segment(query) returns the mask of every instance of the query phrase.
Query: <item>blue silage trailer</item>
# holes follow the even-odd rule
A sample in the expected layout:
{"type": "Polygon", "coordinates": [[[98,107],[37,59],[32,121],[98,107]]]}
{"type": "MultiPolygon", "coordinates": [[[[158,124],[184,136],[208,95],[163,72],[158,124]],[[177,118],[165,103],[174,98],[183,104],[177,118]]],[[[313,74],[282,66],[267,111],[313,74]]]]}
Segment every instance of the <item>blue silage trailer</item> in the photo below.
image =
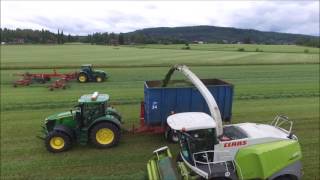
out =
{"type": "MultiPolygon", "coordinates": [[[[174,80],[170,82],[169,86],[165,87],[162,87],[162,81],[146,81],[144,84],[144,103],[142,108],[144,108],[144,113],[142,113],[144,126],[159,126],[164,127],[166,124],[166,120],[168,116],[175,113],[186,112],[204,112],[210,114],[209,111],[208,106],[198,90],[193,85],[182,80],[174,80]]],[[[217,103],[221,113],[222,119],[224,121],[230,122],[232,115],[233,85],[225,81],[218,79],[201,79],[208,89],[213,95],[217,103]]]]}

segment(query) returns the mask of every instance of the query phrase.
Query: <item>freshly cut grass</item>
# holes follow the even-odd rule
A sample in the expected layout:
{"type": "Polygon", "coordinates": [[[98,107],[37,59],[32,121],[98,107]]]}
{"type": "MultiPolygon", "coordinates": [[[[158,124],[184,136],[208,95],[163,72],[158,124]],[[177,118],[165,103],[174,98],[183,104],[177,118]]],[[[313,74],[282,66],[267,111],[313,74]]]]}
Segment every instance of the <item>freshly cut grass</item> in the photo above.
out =
{"type": "MultiPolygon", "coordinates": [[[[26,109],[45,108],[70,107],[77,103],[78,98],[83,94],[91,93],[97,91],[110,94],[112,104],[126,104],[139,103],[143,98],[143,93],[144,81],[149,80],[159,80],[163,79],[169,68],[165,67],[151,67],[145,68],[109,68],[103,69],[111,75],[110,79],[103,83],[90,83],[82,84],[75,82],[69,82],[70,88],[66,90],[57,90],[50,92],[46,86],[48,85],[33,84],[28,87],[22,87],[12,88],[12,82],[20,77],[11,76],[15,73],[25,71],[19,70],[1,70],[2,84],[2,96],[1,109],[4,110],[26,109]],[[148,72],[147,76],[144,75],[148,72]]],[[[264,66],[230,66],[208,67],[189,67],[201,78],[216,78],[225,80],[235,85],[235,99],[243,99],[247,100],[254,99],[286,98],[299,97],[315,97],[319,96],[319,84],[317,84],[320,78],[316,75],[319,71],[318,65],[266,65],[264,66]]],[[[171,79],[186,79],[179,73],[175,73],[171,79]]],[[[34,70],[28,71],[33,73],[42,72],[50,72],[51,70],[34,70]]],[[[58,70],[64,72],[73,71],[68,69],[58,70]]]]}
{"type": "MultiPolygon", "coordinates": [[[[314,53],[318,54],[319,52],[319,48],[291,45],[273,45],[251,44],[189,44],[190,50],[194,50],[215,51],[239,51],[239,49],[243,49],[243,52],[262,52],[283,53],[295,53],[299,54],[304,53],[314,53]]],[[[161,45],[155,44],[152,44],[148,45],[130,45],[129,47],[143,48],[160,49],[181,49],[186,46],[183,44],[161,45]]]]}
{"type": "Polygon", "coordinates": [[[92,63],[97,66],[104,67],[126,67],[157,66],[169,66],[175,64],[184,64],[201,66],[214,65],[223,65],[274,64],[294,64],[319,63],[319,58],[318,53],[283,53],[261,52],[247,52],[225,51],[206,51],[170,49],[160,49],[124,47],[120,47],[116,48],[108,46],[78,45],[63,45],[59,46],[51,45],[46,46],[32,45],[27,45],[23,46],[1,46],[1,69],[15,69],[52,68],[56,67],[61,68],[78,68],[80,64],[92,63]]]}
{"type": "MultiPolygon", "coordinates": [[[[304,179],[319,179],[319,56],[313,48],[308,54],[302,53],[300,47],[286,46],[263,46],[264,52],[238,52],[234,49],[217,45],[222,50],[212,50],[216,45],[191,46],[191,51],[175,49],[181,45],[167,49],[151,49],[156,47],[141,48],[129,47],[121,47],[115,50],[113,47],[82,45],[46,46],[32,46],[1,46],[1,133],[1,179],[146,179],[146,164],[154,149],[168,144],[174,155],[178,153],[178,145],[166,143],[162,135],[136,134],[124,133],[119,145],[115,148],[102,150],[96,149],[90,146],[75,145],[72,150],[61,154],[52,154],[46,151],[43,142],[35,137],[39,133],[45,117],[57,112],[68,111],[77,103],[77,99],[82,95],[98,91],[102,93],[108,93],[111,97],[110,103],[120,111],[125,121],[124,128],[129,129],[134,125],[138,126],[139,120],[140,102],[143,98],[143,86],[145,80],[159,80],[163,79],[171,64],[182,63],[196,65],[189,68],[201,78],[215,78],[222,79],[234,84],[235,88],[232,123],[250,122],[269,123],[278,114],[284,114],[294,121],[294,133],[298,135],[303,154],[304,179]],[[57,72],[68,72],[77,70],[81,63],[91,63],[99,66],[110,74],[111,78],[106,82],[80,84],[76,82],[70,82],[71,89],[50,91],[43,85],[33,84],[29,87],[12,88],[12,82],[19,78],[11,74],[28,71],[33,73],[40,72],[52,72],[51,67],[60,67],[57,72]],[[109,66],[118,68],[105,68],[109,66]],[[34,69],[44,67],[47,69],[34,69]],[[269,47],[271,52],[266,52],[269,47]]],[[[179,74],[174,74],[173,79],[185,79],[179,74]]],[[[244,46],[246,50],[252,47],[244,46]]]]}
{"type": "MultiPolygon", "coordinates": [[[[153,150],[157,148],[168,144],[164,139],[162,135],[134,135],[125,133],[119,145],[115,148],[104,150],[99,150],[89,146],[76,146],[70,151],[60,154],[52,154],[47,152],[44,147],[43,142],[35,137],[39,130],[44,118],[51,113],[66,110],[64,109],[40,109],[42,110],[10,111],[1,114],[1,177],[4,179],[12,178],[25,179],[25,178],[34,179],[53,178],[66,179],[74,178],[79,179],[109,178],[116,179],[125,179],[129,177],[132,179],[143,179],[146,174],[146,162],[151,156],[153,150]]],[[[304,179],[317,179],[319,166],[318,162],[319,154],[319,147],[317,141],[319,134],[319,98],[293,98],[289,99],[277,99],[246,101],[240,100],[234,103],[233,123],[248,122],[252,122],[269,123],[276,114],[287,114],[294,122],[294,132],[298,135],[303,151],[304,179]]],[[[127,125],[138,121],[139,110],[138,105],[118,105],[117,107],[125,117],[127,125]]],[[[178,151],[178,146],[170,143],[169,145],[175,155],[178,151]]]]}

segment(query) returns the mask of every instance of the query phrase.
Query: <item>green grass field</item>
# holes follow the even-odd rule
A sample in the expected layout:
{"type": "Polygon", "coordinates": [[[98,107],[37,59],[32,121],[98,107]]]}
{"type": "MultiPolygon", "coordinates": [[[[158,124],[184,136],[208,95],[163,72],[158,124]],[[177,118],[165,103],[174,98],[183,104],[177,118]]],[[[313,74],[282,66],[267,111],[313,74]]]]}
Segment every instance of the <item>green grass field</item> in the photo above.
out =
{"type": "MultiPolygon", "coordinates": [[[[9,69],[48,68],[56,67],[65,68],[77,68],[82,63],[93,63],[97,66],[104,67],[120,67],[163,66],[169,66],[173,64],[182,63],[189,65],[203,66],[212,65],[243,65],[282,64],[310,64],[319,63],[319,57],[318,55],[319,49],[315,48],[309,48],[311,53],[303,53],[304,47],[292,46],[283,46],[287,51],[281,52],[282,46],[273,46],[269,47],[273,52],[242,52],[227,50],[212,51],[205,49],[212,46],[207,45],[203,45],[204,47],[197,45],[191,45],[191,47],[196,46],[203,50],[181,50],[179,47],[184,45],[160,46],[156,46],[154,50],[153,45],[145,46],[149,48],[141,48],[140,46],[130,47],[116,47],[81,45],[69,45],[59,46],[49,45],[45,46],[43,45],[33,46],[2,46],[1,49],[2,58],[1,69],[9,69]],[[295,51],[298,53],[291,53],[295,51]]],[[[253,45],[245,45],[251,47],[253,45]]]]}
{"type": "MultiPolygon", "coordinates": [[[[239,52],[235,50],[213,50],[209,48],[221,45],[197,45],[198,50],[192,45],[190,50],[179,50],[180,45],[160,46],[148,45],[148,47],[115,47],[80,45],[48,46],[27,46],[1,46],[1,175],[1,179],[144,179],[146,175],[146,162],[151,156],[153,150],[164,145],[169,145],[175,155],[178,149],[178,145],[166,143],[162,135],[144,135],[125,133],[118,147],[102,150],[95,149],[89,146],[76,146],[68,152],[57,154],[52,154],[47,152],[42,141],[36,138],[45,117],[56,112],[65,111],[73,107],[80,95],[97,91],[110,94],[112,103],[122,114],[126,122],[124,127],[128,129],[134,124],[138,124],[139,118],[139,103],[143,98],[143,81],[148,80],[158,80],[163,78],[171,64],[177,63],[195,65],[189,68],[202,78],[220,78],[235,84],[235,93],[233,111],[233,123],[252,122],[269,123],[278,114],[287,114],[294,122],[294,133],[298,135],[303,152],[304,179],[309,180],[319,179],[319,58],[318,49],[310,49],[308,53],[303,53],[304,47],[290,46],[263,46],[264,52],[239,52]],[[12,88],[12,81],[19,78],[12,75],[21,72],[51,72],[51,67],[67,67],[57,71],[66,72],[76,70],[81,63],[91,63],[110,73],[111,77],[108,81],[100,84],[94,83],[80,84],[72,81],[70,89],[50,92],[44,85],[34,84],[29,87],[12,88]]],[[[182,79],[183,75],[175,74],[174,79],[182,79]]]]}
{"type": "MultiPolygon", "coordinates": [[[[319,52],[319,48],[305,47],[301,46],[289,45],[271,45],[243,44],[189,44],[191,50],[195,50],[214,51],[239,51],[239,48],[243,48],[244,52],[258,52],[279,53],[298,53],[296,54],[305,53],[313,53],[318,54],[319,52]]],[[[132,47],[142,48],[161,49],[181,49],[186,46],[183,44],[179,44],[161,45],[153,44],[151,45],[136,45],[132,47]]]]}

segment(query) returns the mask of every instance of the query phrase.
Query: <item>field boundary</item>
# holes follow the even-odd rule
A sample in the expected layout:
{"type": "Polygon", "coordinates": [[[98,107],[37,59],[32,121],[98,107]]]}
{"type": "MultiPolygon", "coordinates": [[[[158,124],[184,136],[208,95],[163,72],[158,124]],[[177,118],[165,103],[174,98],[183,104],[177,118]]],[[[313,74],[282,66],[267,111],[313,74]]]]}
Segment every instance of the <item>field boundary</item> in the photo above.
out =
{"type": "MultiPolygon", "coordinates": [[[[195,51],[215,51],[222,52],[220,51],[227,52],[240,52],[236,49],[230,50],[224,50],[223,48],[227,49],[236,48],[246,48],[244,47],[238,46],[240,47],[218,47],[214,49],[205,49],[207,48],[199,49],[195,48],[190,50],[195,51]]],[[[249,50],[241,51],[241,52],[258,53],[256,52],[265,53],[290,53],[301,54],[305,54],[305,52],[301,51],[301,52],[283,51],[261,51],[249,50]]],[[[174,50],[182,50],[184,49],[165,47],[154,47],[140,46],[142,47],[136,46],[132,46],[128,45],[130,46],[124,46],[129,48],[146,49],[157,49],[174,50]]],[[[308,54],[318,54],[318,52],[308,52],[308,54]]],[[[307,49],[308,49],[308,47],[304,47],[307,49]]],[[[256,47],[259,48],[263,48],[261,47],[256,47]]],[[[191,47],[192,49],[192,45],[191,43],[191,47]]],[[[182,44],[181,44],[182,46],[184,45],[182,44]]],[[[303,47],[302,45],[301,47],[303,47]]]]}
{"type": "MultiPolygon", "coordinates": [[[[320,65],[320,62],[299,62],[287,63],[283,63],[279,62],[281,63],[247,63],[249,64],[232,63],[228,64],[224,63],[208,63],[204,64],[200,63],[183,63],[186,65],[192,67],[196,67],[225,66],[247,66],[268,65],[305,65],[316,64],[320,65]]],[[[2,66],[1,65],[0,70],[13,70],[32,69],[78,69],[80,65],[60,65],[58,66],[2,66]]],[[[155,64],[135,65],[109,65],[95,64],[94,67],[99,68],[134,68],[155,67],[170,67],[175,64],[155,64]]]]}
{"type": "MultiPolygon", "coordinates": [[[[72,107],[72,106],[77,103],[73,101],[61,101],[57,102],[53,102],[29,103],[14,103],[6,105],[5,107],[1,106],[1,111],[10,111],[18,109],[24,110],[41,109],[58,109],[64,107],[72,107]]],[[[271,99],[275,99],[296,98],[301,98],[316,97],[320,97],[320,93],[318,92],[303,92],[301,93],[292,93],[270,94],[256,94],[252,95],[246,94],[242,94],[234,97],[234,100],[240,100],[240,101],[244,100],[248,101],[249,100],[256,100],[271,99]]],[[[130,99],[115,99],[108,104],[113,105],[125,105],[140,104],[140,102],[144,100],[141,98],[132,98],[130,99]]]]}

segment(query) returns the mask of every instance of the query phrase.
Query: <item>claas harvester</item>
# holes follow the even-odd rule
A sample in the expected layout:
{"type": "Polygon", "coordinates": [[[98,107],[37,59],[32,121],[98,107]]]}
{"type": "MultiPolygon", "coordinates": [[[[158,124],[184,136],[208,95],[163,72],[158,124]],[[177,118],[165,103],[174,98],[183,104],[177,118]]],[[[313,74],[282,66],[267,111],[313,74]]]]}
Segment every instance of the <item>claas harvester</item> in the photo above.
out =
{"type": "Polygon", "coordinates": [[[246,123],[223,125],[221,119],[220,111],[214,98],[199,78],[184,65],[176,65],[172,69],[183,73],[195,86],[199,91],[205,100],[210,111],[210,115],[202,112],[183,112],[170,115],[167,119],[167,124],[177,135],[179,140],[180,150],[178,156],[174,159],[168,147],[164,146],[154,151],[152,157],[147,164],[148,176],[149,180],[202,179],[225,180],[240,180],[244,179],[251,180],[300,180],[302,177],[302,166],[301,161],[302,155],[298,139],[292,132],[292,128],[293,122],[289,120],[286,116],[278,116],[269,124],[246,123]]]}
{"type": "Polygon", "coordinates": [[[109,96],[106,94],[100,94],[97,92],[81,96],[76,106],[72,110],[55,114],[46,118],[43,128],[43,135],[42,139],[44,139],[47,150],[55,153],[65,151],[72,147],[72,144],[77,143],[84,145],[90,143],[98,148],[108,148],[117,145],[121,136],[121,129],[122,119],[120,114],[112,107],[108,107],[109,96]]]}

